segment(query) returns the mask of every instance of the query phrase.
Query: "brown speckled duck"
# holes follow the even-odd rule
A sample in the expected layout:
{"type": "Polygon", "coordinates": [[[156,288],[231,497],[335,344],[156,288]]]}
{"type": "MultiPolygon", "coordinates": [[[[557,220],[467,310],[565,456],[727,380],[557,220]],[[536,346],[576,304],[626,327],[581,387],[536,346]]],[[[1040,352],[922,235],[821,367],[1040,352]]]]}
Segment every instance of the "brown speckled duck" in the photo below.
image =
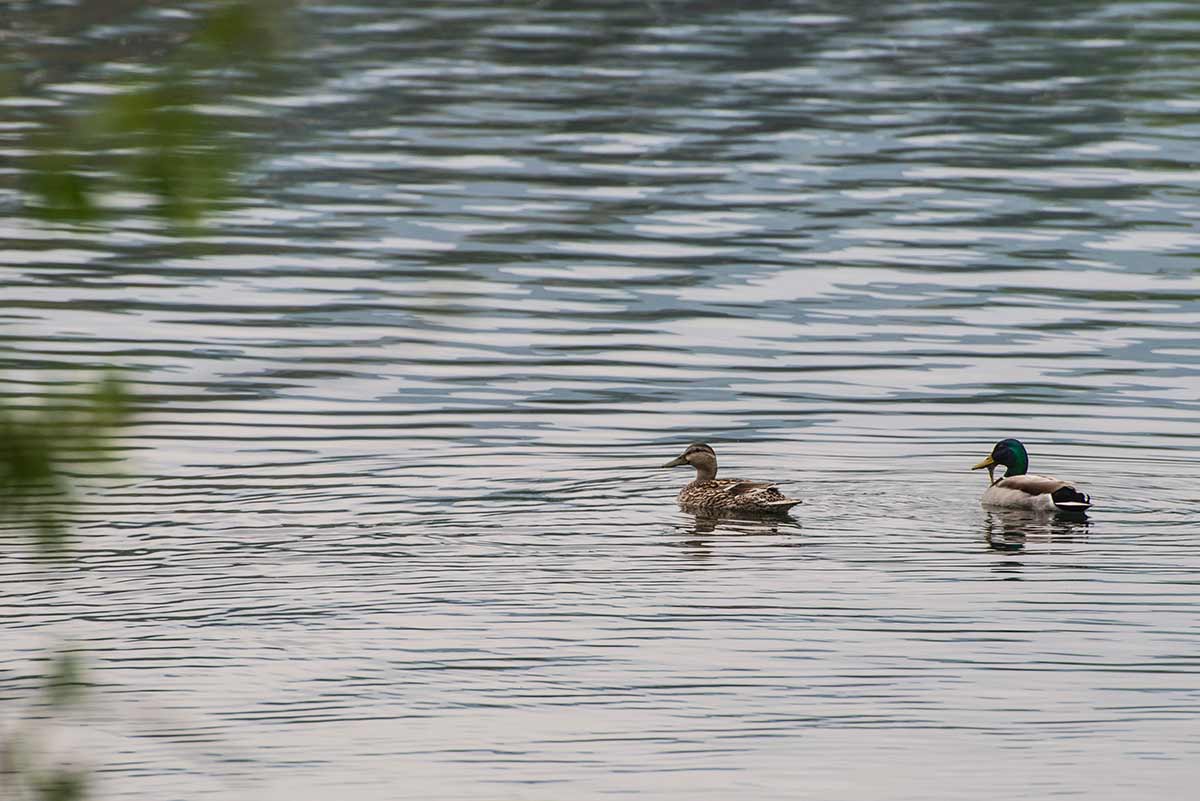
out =
{"type": "Polygon", "coordinates": [[[693,443],[681,455],[663,466],[667,468],[689,465],[697,470],[696,479],[684,487],[678,495],[678,503],[685,511],[704,513],[728,513],[762,515],[781,515],[802,501],[785,497],[773,483],[729,478],[717,479],[717,462],[715,453],[709,445],[702,443],[693,443]]]}

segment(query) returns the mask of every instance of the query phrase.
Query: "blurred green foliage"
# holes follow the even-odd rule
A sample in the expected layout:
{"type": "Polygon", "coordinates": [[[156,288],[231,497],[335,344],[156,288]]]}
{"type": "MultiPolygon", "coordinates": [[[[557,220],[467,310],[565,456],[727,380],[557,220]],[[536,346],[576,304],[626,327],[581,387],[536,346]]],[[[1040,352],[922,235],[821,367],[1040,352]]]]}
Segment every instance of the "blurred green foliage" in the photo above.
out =
{"type": "Polygon", "coordinates": [[[93,385],[47,395],[32,409],[14,409],[0,403],[0,521],[7,525],[27,526],[34,534],[36,543],[46,554],[57,555],[67,546],[66,513],[76,498],[66,467],[84,462],[112,462],[111,439],[129,420],[131,405],[127,387],[116,375],[109,375],[93,385]]]}
{"type": "MultiPolygon", "coordinates": [[[[42,218],[69,224],[102,223],[109,214],[103,199],[112,192],[131,190],[153,198],[152,210],[170,225],[192,225],[226,193],[240,164],[231,132],[203,108],[231,94],[226,80],[253,74],[282,43],[288,0],[213,0],[189,5],[202,10],[183,43],[93,103],[65,109],[28,137],[34,155],[26,186],[29,210],[42,218]]],[[[111,476],[117,461],[112,441],[131,420],[132,402],[127,384],[113,373],[90,385],[78,386],[17,402],[0,400],[0,526],[30,530],[41,555],[61,559],[69,555],[70,512],[79,504],[77,485],[82,475],[111,476]]],[[[83,656],[69,649],[47,657],[49,665],[38,712],[26,716],[0,742],[0,800],[79,801],[89,792],[88,770],[48,756],[40,750],[41,732],[52,713],[66,714],[82,701],[86,687],[83,656]]],[[[0,94],[17,92],[19,84],[7,69],[0,73],[0,94]]],[[[149,8],[160,4],[147,0],[139,5],[149,8]]],[[[121,10],[140,4],[131,0],[121,10]]]]}
{"type": "Polygon", "coordinates": [[[45,688],[46,702],[53,707],[62,707],[77,703],[82,697],[87,686],[84,673],[84,662],[79,652],[67,650],[56,655],[52,661],[51,668],[48,674],[45,688]]]}
{"type": "MultiPolygon", "coordinates": [[[[89,783],[89,774],[83,767],[53,763],[48,764],[43,751],[44,745],[38,729],[27,719],[22,727],[5,740],[0,742],[0,799],[11,801],[18,799],[35,799],[39,801],[78,801],[86,796],[89,783]]],[[[84,674],[84,661],[76,651],[64,650],[52,657],[43,692],[42,705],[53,709],[63,709],[79,704],[87,687],[84,674]]]]}
{"type": "Polygon", "coordinates": [[[60,770],[43,777],[35,785],[36,798],[40,801],[76,801],[85,797],[87,786],[87,774],[80,770],[60,770]]]}
{"type": "Polygon", "coordinates": [[[233,137],[204,106],[217,103],[230,93],[230,82],[254,74],[285,40],[285,0],[224,0],[205,3],[186,40],[161,61],[125,79],[116,92],[98,99],[92,107],[66,109],[52,125],[31,135],[30,144],[35,153],[26,188],[32,213],[49,220],[72,223],[97,222],[105,217],[104,195],[118,191],[136,191],[153,199],[153,212],[173,225],[192,225],[228,193],[230,180],[240,165],[233,137]]]}
{"type": "MultiPolygon", "coordinates": [[[[192,224],[227,192],[239,163],[232,133],[204,108],[228,95],[232,78],[254,74],[284,41],[287,0],[211,0],[188,5],[194,16],[186,34],[161,59],[157,56],[117,84],[113,93],[60,110],[28,137],[33,154],[26,184],[30,210],[42,218],[73,224],[104,222],[106,194],[131,190],[153,198],[153,211],[171,224],[192,224]]],[[[111,376],[86,389],[48,395],[16,409],[0,400],[0,523],[29,526],[44,552],[62,551],[67,541],[66,514],[76,497],[65,466],[105,458],[108,438],[128,417],[129,401],[125,384],[111,376]]],[[[127,16],[159,5],[149,0],[120,3],[120,12],[127,16]]],[[[103,13],[103,4],[93,4],[90,13],[103,13]]],[[[4,88],[14,92],[18,82],[8,81],[4,88]]]]}

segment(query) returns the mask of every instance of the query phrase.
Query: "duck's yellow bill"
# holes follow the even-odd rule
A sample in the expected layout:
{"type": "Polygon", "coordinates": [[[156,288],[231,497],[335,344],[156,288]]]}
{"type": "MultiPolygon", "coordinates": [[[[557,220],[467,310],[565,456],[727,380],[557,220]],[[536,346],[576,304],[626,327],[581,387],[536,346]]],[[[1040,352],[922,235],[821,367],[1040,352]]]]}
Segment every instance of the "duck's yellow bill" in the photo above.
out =
{"type": "Polygon", "coordinates": [[[990,454],[989,456],[971,468],[973,470],[981,469],[985,468],[989,468],[995,465],[996,463],[990,454]]]}

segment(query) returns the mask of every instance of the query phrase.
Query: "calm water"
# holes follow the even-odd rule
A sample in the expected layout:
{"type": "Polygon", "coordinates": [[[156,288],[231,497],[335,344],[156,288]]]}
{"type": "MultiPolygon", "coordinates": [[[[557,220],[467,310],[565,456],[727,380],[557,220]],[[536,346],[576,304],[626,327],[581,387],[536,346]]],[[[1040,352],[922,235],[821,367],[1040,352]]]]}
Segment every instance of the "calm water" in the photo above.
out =
{"type": "Polygon", "coordinates": [[[134,62],[182,23],[174,14],[59,18],[37,3],[3,15],[35,14],[24,97],[5,100],[0,124],[3,393],[16,403],[47,381],[89,376],[102,364],[125,365],[148,403],[130,447],[130,472],[79,516],[80,552],[68,571],[50,571],[8,530],[0,560],[0,691],[8,717],[35,682],[37,656],[66,637],[85,644],[100,691],[75,740],[99,773],[95,799],[591,799],[623,794],[656,799],[843,799],[1184,798],[1200,779],[1200,439],[1200,167],[1200,17],[1192,3],[1018,2],[675,3],[311,3],[275,88],[224,107],[254,129],[254,169],[233,206],[200,235],[177,240],[134,209],[106,233],[51,228],[22,216],[15,191],[28,157],[20,143],[54,108],[106,90],[120,69],[81,65],[81,51],[134,62]],[[703,524],[673,505],[685,472],[654,469],[696,439],[714,444],[727,475],[775,479],[806,500],[790,522],[703,524]],[[1072,476],[1099,501],[1087,524],[982,511],[983,476],[966,470],[1006,434],[1028,443],[1034,471],[1072,476]]]}

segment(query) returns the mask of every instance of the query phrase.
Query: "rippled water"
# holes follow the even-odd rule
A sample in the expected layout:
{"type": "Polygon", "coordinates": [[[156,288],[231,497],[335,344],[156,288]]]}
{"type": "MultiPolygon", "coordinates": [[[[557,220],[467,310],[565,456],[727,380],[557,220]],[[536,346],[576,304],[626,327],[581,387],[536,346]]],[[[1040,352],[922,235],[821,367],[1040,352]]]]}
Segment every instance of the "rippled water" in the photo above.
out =
{"type": "Polygon", "coordinates": [[[1197,231],[1200,17],[1191,3],[868,3],[310,4],[278,91],[233,99],[223,111],[256,127],[254,168],[240,198],[202,234],[180,240],[133,212],[109,232],[73,231],[33,222],[16,209],[22,136],[52,108],[104,90],[114,71],[80,66],[73,54],[97,46],[123,59],[180,22],[170,13],[104,19],[43,35],[25,97],[5,101],[0,333],[8,399],[110,363],[126,366],[148,403],[130,450],[131,476],[101,491],[79,520],[80,554],[64,576],[31,559],[15,531],[4,536],[0,694],[11,703],[34,681],[31,659],[65,635],[84,643],[101,687],[85,735],[100,798],[582,799],[599,797],[853,799],[1184,798],[1200,777],[1200,668],[1197,423],[1200,412],[1200,235],[1197,231]],[[726,474],[775,479],[806,500],[791,521],[705,523],[677,511],[673,499],[686,474],[655,469],[695,439],[714,444],[726,474]],[[985,478],[967,470],[1003,435],[1026,441],[1034,471],[1070,475],[1098,499],[1086,524],[994,513],[977,506],[985,478]]]}

